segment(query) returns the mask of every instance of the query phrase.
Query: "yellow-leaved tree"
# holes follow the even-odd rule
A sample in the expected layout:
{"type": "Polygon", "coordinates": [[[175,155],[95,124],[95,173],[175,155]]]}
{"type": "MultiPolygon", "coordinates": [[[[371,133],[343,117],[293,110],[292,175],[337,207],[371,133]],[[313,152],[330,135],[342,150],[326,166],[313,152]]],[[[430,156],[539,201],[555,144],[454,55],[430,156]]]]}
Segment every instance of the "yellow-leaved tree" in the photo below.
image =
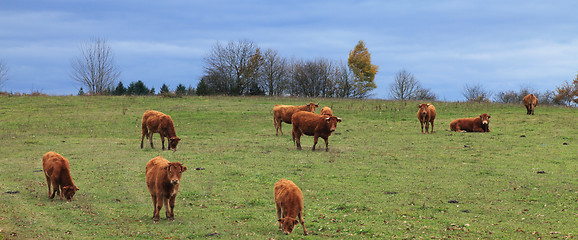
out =
{"type": "Polygon", "coordinates": [[[360,98],[367,97],[373,89],[377,87],[374,81],[376,75],[378,71],[378,65],[371,64],[371,55],[368,50],[363,40],[360,40],[353,50],[349,52],[348,64],[349,68],[353,73],[355,77],[354,85],[355,91],[354,96],[360,98]]]}

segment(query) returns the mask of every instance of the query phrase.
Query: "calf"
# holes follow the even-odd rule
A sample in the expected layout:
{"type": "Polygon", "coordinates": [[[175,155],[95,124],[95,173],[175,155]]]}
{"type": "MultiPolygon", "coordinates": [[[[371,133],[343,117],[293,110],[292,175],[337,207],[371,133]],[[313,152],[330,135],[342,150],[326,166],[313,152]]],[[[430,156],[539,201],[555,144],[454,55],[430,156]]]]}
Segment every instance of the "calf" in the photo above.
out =
{"type": "Polygon", "coordinates": [[[321,115],[330,116],[334,116],[333,112],[332,112],[331,108],[330,108],[326,106],[322,108],[320,114],[321,115]]]}
{"type": "Polygon", "coordinates": [[[275,105],[273,109],[274,125],[276,129],[276,137],[281,130],[281,135],[283,135],[281,124],[283,122],[290,124],[292,123],[292,116],[295,112],[304,111],[311,112],[315,112],[315,109],[320,105],[310,102],[309,104],[297,106],[287,105],[275,105]]]}
{"type": "Polygon", "coordinates": [[[74,184],[70,172],[69,161],[58,153],[50,151],[43,155],[43,169],[46,179],[48,187],[48,194],[50,199],[54,198],[55,194],[59,194],[61,201],[65,197],[68,203],[72,200],[75,193],[78,189],[74,184]]]}
{"type": "Polygon", "coordinates": [[[151,148],[154,148],[152,139],[153,133],[159,133],[161,138],[162,144],[162,149],[165,150],[164,141],[165,137],[168,138],[168,147],[169,151],[172,148],[176,150],[177,145],[181,139],[177,137],[175,131],[173,122],[170,116],[160,112],[152,110],[147,110],[143,115],[141,127],[142,128],[141,141],[141,148],[143,148],[143,141],[146,136],[150,141],[151,148]]]}
{"type": "Polygon", "coordinates": [[[425,124],[425,130],[426,135],[428,133],[429,123],[431,123],[431,133],[435,132],[434,131],[434,121],[436,116],[436,112],[435,108],[432,104],[428,103],[424,103],[419,105],[418,106],[419,109],[417,115],[421,125],[421,132],[423,135],[424,131],[424,122],[425,124]]]}
{"type": "Polygon", "coordinates": [[[286,235],[291,233],[298,222],[301,222],[302,228],[303,226],[304,235],[309,235],[304,225],[303,212],[303,196],[302,192],[296,184],[289,180],[285,179],[281,179],[275,184],[274,191],[274,198],[276,207],[276,211],[279,224],[279,230],[284,232],[286,235]]]}
{"type": "Polygon", "coordinates": [[[490,117],[488,114],[484,113],[485,114],[481,114],[478,118],[467,118],[459,119],[455,120],[450,123],[450,130],[452,131],[465,132],[490,132],[489,125],[490,120],[489,122],[490,117]]]}
{"type": "Polygon", "coordinates": [[[527,115],[534,115],[534,110],[538,103],[538,99],[532,94],[528,94],[530,95],[526,95],[523,99],[523,103],[527,110],[527,115]]]}
{"type": "Polygon", "coordinates": [[[160,216],[160,211],[164,205],[165,206],[166,216],[167,220],[174,221],[174,206],[177,193],[179,189],[182,173],[186,171],[187,167],[183,166],[180,162],[170,162],[160,156],[152,159],[146,164],[146,183],[152,199],[154,209],[153,212],[153,222],[158,224],[160,216]]]}
{"type": "Polygon", "coordinates": [[[314,136],[314,144],[312,149],[314,152],[319,137],[324,138],[326,145],[326,151],[328,151],[328,138],[335,130],[338,122],[342,121],[341,119],[335,116],[324,116],[313,113],[303,111],[293,114],[292,119],[292,127],[293,125],[292,134],[293,140],[296,144],[298,150],[302,150],[301,149],[300,139],[303,134],[310,136],[314,136]]]}

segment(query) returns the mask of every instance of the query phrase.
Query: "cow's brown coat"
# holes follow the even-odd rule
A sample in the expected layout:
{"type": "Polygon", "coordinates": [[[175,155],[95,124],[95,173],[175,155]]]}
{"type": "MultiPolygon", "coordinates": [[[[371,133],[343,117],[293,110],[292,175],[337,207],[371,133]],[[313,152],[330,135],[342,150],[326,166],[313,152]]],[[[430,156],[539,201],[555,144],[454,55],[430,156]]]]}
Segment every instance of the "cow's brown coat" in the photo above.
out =
{"type": "Polygon", "coordinates": [[[179,162],[170,162],[160,156],[152,159],[146,164],[146,181],[152,200],[154,209],[153,212],[153,219],[154,223],[158,223],[160,216],[160,211],[164,204],[166,213],[167,220],[174,220],[174,209],[175,199],[179,189],[182,173],[188,169],[179,162]]]}
{"type": "Polygon", "coordinates": [[[465,132],[490,132],[489,125],[489,120],[490,116],[488,114],[484,113],[485,114],[481,114],[478,118],[467,118],[459,119],[455,120],[450,123],[450,130],[452,131],[465,132]]]}
{"type": "Polygon", "coordinates": [[[421,125],[421,133],[424,133],[424,122],[425,124],[425,130],[426,135],[428,133],[429,123],[431,123],[431,133],[435,132],[434,131],[434,122],[436,115],[436,111],[434,105],[433,105],[429,103],[425,103],[418,105],[419,109],[417,115],[421,125]]]}
{"type": "Polygon", "coordinates": [[[43,155],[43,169],[46,179],[48,187],[48,194],[50,199],[54,198],[55,195],[58,194],[62,201],[65,197],[67,201],[71,201],[77,190],[80,190],[74,184],[71,176],[70,171],[69,161],[58,153],[50,151],[43,155]]]}
{"type": "Polygon", "coordinates": [[[286,234],[290,234],[293,230],[295,225],[300,221],[305,235],[309,234],[308,233],[304,225],[303,212],[303,196],[302,192],[296,184],[289,180],[285,179],[281,179],[275,184],[274,191],[274,198],[276,207],[276,211],[279,224],[279,230],[284,232],[286,234]]]}
{"type": "Polygon", "coordinates": [[[526,95],[523,99],[523,105],[526,107],[527,111],[527,115],[534,115],[534,112],[535,108],[538,104],[538,99],[532,94],[528,94],[530,95],[526,95]]]}
{"type": "Polygon", "coordinates": [[[320,114],[321,115],[330,116],[334,116],[334,114],[332,110],[332,109],[327,106],[326,106],[322,108],[320,114]]]}
{"type": "Polygon", "coordinates": [[[301,111],[293,114],[292,121],[292,136],[293,140],[296,144],[298,150],[302,150],[301,149],[300,139],[303,134],[310,136],[314,136],[314,144],[312,150],[314,150],[319,138],[320,137],[324,139],[326,144],[326,151],[328,151],[328,139],[335,130],[338,122],[342,121],[341,119],[335,116],[324,116],[313,113],[301,111]]]}
{"type": "Polygon", "coordinates": [[[291,120],[293,114],[300,111],[315,112],[315,109],[320,106],[312,102],[308,103],[310,104],[297,106],[287,105],[274,105],[273,111],[274,125],[276,129],[276,135],[277,137],[280,130],[283,136],[282,126],[280,125],[284,122],[290,124],[292,123],[291,120]]]}
{"type": "Polygon", "coordinates": [[[141,128],[142,126],[141,143],[141,148],[143,148],[143,141],[146,136],[150,141],[151,148],[154,148],[152,139],[153,133],[159,133],[161,138],[162,145],[162,149],[165,149],[164,141],[165,137],[168,138],[168,149],[170,150],[171,148],[176,149],[178,144],[181,139],[176,136],[176,133],[174,128],[174,124],[170,116],[160,112],[152,110],[148,110],[143,114],[141,128]]]}

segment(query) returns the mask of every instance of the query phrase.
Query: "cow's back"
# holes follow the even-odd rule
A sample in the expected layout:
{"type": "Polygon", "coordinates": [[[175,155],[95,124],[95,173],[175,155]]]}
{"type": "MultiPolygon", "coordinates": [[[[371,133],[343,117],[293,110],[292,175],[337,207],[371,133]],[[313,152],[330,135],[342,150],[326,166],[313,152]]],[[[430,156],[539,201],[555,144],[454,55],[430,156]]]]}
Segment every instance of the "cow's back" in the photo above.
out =
{"type": "Polygon", "coordinates": [[[58,153],[51,151],[49,151],[43,155],[43,167],[45,174],[50,177],[56,177],[53,175],[59,175],[65,171],[69,171],[69,161],[58,153]]]}
{"type": "Polygon", "coordinates": [[[429,119],[430,121],[434,121],[436,117],[436,110],[434,106],[435,105],[430,104],[428,107],[428,113],[429,119]]]}
{"type": "Polygon", "coordinates": [[[149,161],[146,165],[146,181],[147,185],[151,191],[152,191],[155,186],[158,185],[164,175],[165,171],[162,170],[169,165],[169,161],[165,159],[160,156],[157,156],[149,161]]]}
{"type": "Polygon", "coordinates": [[[274,192],[275,190],[275,202],[281,205],[282,208],[290,208],[297,211],[302,210],[303,206],[303,195],[300,189],[295,183],[290,180],[284,179],[280,179],[275,185],[274,192]]]}
{"type": "Polygon", "coordinates": [[[315,130],[320,121],[322,121],[323,118],[324,117],[315,113],[308,112],[302,111],[300,111],[293,114],[292,119],[293,128],[299,129],[302,132],[307,135],[314,135],[315,130]]]}

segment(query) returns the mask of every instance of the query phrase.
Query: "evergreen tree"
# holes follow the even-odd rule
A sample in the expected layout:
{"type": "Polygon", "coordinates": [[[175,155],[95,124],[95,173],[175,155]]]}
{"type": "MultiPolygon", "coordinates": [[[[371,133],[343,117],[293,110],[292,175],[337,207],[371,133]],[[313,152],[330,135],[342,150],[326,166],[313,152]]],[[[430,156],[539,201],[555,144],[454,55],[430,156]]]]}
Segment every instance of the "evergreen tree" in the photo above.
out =
{"type": "Polygon", "coordinates": [[[111,90],[113,96],[114,95],[118,96],[122,95],[125,95],[127,91],[127,88],[125,88],[122,82],[119,82],[119,83],[116,88],[112,91],[111,90]]]}
{"type": "Polygon", "coordinates": [[[130,95],[149,95],[150,93],[150,91],[141,80],[136,81],[138,82],[133,82],[128,86],[127,90],[127,94],[130,95]]]}
{"type": "Polygon", "coordinates": [[[175,92],[175,93],[177,96],[181,96],[186,95],[187,89],[186,91],[186,87],[182,84],[179,84],[176,89],[175,92]]]}
{"type": "Polygon", "coordinates": [[[163,84],[160,90],[160,95],[161,95],[169,93],[169,89],[167,85],[165,84],[163,84]]]}

